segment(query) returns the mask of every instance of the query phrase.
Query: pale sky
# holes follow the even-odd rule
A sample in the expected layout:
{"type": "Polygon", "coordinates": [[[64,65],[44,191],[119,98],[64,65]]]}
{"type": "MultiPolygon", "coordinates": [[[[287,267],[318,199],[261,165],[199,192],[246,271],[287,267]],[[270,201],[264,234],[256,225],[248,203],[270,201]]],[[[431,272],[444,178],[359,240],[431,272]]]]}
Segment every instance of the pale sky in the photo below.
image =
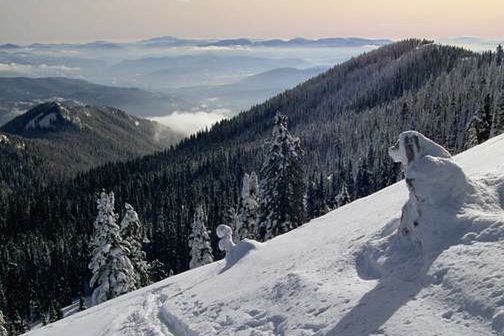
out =
{"type": "Polygon", "coordinates": [[[167,35],[189,38],[223,38],[238,37],[261,38],[289,38],[299,36],[311,38],[353,36],[397,39],[407,37],[443,38],[465,36],[502,39],[504,35],[504,0],[297,0],[0,0],[0,43],[61,42],[80,42],[98,40],[112,40],[117,41],[141,39],[167,35]]]}

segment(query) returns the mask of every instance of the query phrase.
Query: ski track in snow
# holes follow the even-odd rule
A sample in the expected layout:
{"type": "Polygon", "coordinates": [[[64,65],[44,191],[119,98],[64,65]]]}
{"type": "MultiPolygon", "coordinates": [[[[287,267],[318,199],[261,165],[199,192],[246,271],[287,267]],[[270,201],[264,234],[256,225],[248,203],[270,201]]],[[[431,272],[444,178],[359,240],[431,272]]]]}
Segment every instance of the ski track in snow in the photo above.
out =
{"type": "MultiPolygon", "coordinates": [[[[223,260],[191,270],[71,316],[28,334],[36,336],[90,336],[107,335],[192,336],[220,335],[225,336],[263,336],[274,335],[297,336],[371,336],[438,335],[459,336],[504,334],[504,250],[498,228],[469,236],[439,250],[421,257],[401,257],[385,275],[379,275],[360,259],[369,244],[390,235],[398,227],[401,209],[408,196],[404,181],[390,187],[338,209],[291,232],[264,243],[244,241],[234,247],[230,266],[223,260]]],[[[492,213],[486,207],[465,209],[464,215],[475,220],[504,220],[504,135],[457,156],[456,160],[477,186],[488,189],[487,200],[494,202],[492,213]]]]}

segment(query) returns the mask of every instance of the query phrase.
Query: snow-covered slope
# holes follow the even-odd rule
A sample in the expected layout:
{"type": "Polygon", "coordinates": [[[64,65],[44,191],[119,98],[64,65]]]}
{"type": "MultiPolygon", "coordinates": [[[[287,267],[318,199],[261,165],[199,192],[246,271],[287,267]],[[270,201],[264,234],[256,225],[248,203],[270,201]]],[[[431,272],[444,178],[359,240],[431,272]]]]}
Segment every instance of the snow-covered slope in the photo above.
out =
{"type": "MultiPolygon", "coordinates": [[[[496,239],[499,235],[489,233],[481,240],[470,234],[460,238],[454,236],[450,244],[428,255],[399,258],[396,265],[389,265],[388,273],[377,274],[369,262],[369,247],[391,235],[399,225],[401,208],[409,196],[404,181],[338,209],[291,232],[264,243],[245,241],[235,246],[227,264],[224,260],[186,272],[69,317],[29,334],[38,336],[151,335],[338,335],[458,335],[498,335],[504,331],[504,244],[496,239]]],[[[499,136],[458,156],[456,160],[475,184],[485,190],[485,204],[476,203],[459,209],[453,218],[491,218],[490,222],[504,221],[504,136],[499,136]]]]}

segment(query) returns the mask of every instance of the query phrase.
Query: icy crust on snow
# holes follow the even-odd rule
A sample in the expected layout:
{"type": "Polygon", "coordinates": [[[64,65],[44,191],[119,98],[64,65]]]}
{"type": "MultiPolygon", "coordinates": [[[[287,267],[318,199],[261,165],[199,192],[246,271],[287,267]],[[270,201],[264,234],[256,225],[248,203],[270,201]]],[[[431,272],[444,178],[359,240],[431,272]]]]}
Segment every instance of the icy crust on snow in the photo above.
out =
{"type": "Polygon", "coordinates": [[[381,335],[397,336],[412,335],[499,335],[504,333],[504,246],[501,240],[502,207],[504,198],[504,135],[491,140],[456,157],[455,161],[462,169],[472,190],[462,201],[438,208],[433,205],[423,205],[422,222],[426,225],[446,225],[449,231],[440,235],[451,238],[439,244],[425,245],[427,235],[422,232],[420,245],[400,233],[402,207],[409,201],[411,195],[404,181],[338,209],[299,228],[262,244],[248,240],[242,241],[230,250],[230,254],[237,253],[233,263],[223,260],[186,272],[66,318],[30,334],[55,336],[142,335],[229,335],[238,336],[287,335],[291,336],[320,335],[348,336],[381,335]]]}

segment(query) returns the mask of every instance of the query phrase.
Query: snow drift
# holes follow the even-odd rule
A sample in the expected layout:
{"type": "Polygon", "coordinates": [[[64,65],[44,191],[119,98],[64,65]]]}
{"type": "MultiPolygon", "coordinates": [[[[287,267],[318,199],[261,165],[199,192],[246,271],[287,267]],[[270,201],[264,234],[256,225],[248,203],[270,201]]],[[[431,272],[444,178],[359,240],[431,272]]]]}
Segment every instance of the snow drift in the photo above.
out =
{"type": "Polygon", "coordinates": [[[504,215],[504,136],[497,137],[458,156],[454,160],[446,151],[414,131],[402,134],[397,146],[391,149],[392,156],[404,165],[407,185],[404,181],[338,209],[299,228],[262,244],[248,240],[240,242],[230,249],[229,258],[178,275],[71,316],[34,332],[30,335],[87,335],[303,335],[495,335],[504,333],[504,246],[502,242],[504,215]]]}

